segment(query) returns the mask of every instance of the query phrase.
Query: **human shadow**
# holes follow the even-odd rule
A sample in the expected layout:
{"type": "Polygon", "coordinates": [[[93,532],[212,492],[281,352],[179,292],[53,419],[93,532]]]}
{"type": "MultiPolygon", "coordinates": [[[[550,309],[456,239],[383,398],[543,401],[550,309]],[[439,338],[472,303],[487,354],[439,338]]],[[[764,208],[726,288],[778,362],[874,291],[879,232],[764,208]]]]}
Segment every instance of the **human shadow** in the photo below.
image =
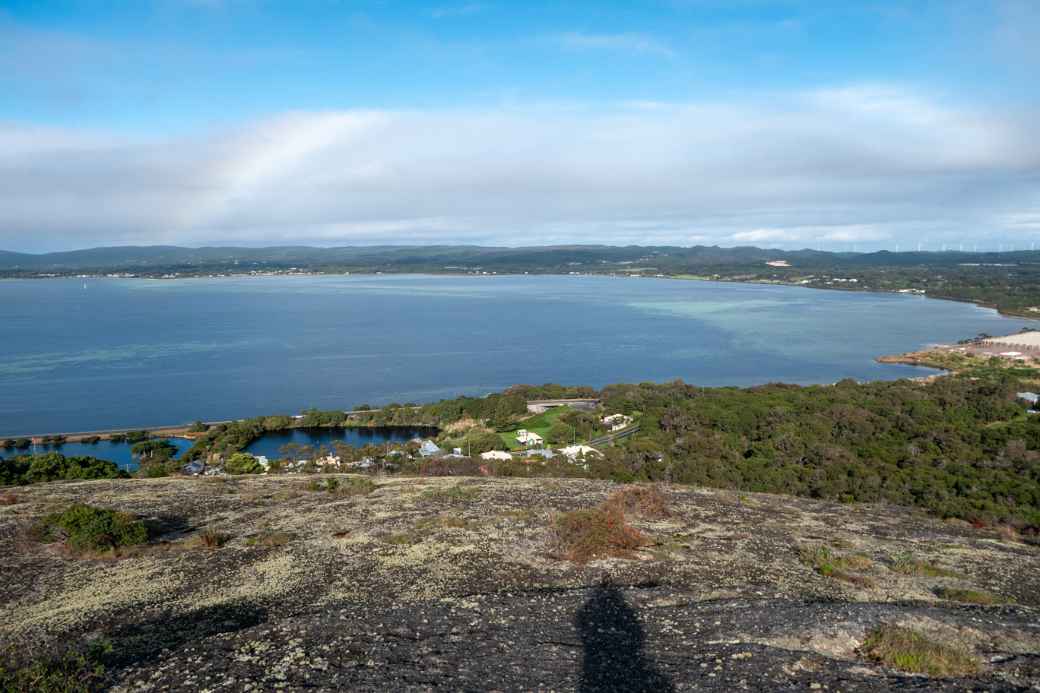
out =
{"type": "Polygon", "coordinates": [[[583,643],[584,656],[579,688],[584,693],[615,691],[666,692],[675,691],[670,679],[659,671],[643,652],[645,634],[635,611],[627,602],[618,588],[607,583],[597,587],[575,616],[575,625],[583,643]]]}

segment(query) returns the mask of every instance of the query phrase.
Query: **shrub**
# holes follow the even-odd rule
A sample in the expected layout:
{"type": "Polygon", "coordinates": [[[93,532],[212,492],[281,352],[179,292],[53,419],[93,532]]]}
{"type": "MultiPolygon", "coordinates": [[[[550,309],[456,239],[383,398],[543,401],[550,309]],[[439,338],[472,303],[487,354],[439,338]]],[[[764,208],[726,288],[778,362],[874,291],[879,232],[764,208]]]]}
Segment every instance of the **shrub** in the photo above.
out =
{"type": "Polygon", "coordinates": [[[861,654],[869,660],[902,671],[939,677],[972,675],[979,671],[981,664],[979,659],[965,648],[933,641],[921,633],[907,628],[890,625],[881,625],[870,632],[860,649],[861,654]]]}
{"type": "Polygon", "coordinates": [[[8,692],[59,693],[90,693],[104,689],[105,668],[101,660],[112,648],[107,642],[99,641],[82,651],[72,650],[58,656],[39,658],[27,663],[16,663],[9,660],[0,664],[0,691],[8,692]]]}
{"type": "Polygon", "coordinates": [[[939,598],[947,600],[980,605],[991,605],[1003,602],[1004,600],[998,596],[985,591],[944,586],[935,589],[934,592],[939,598]]]}
{"type": "Polygon", "coordinates": [[[150,433],[146,430],[138,430],[127,432],[124,436],[125,441],[131,443],[138,443],[150,439],[150,433]]]}
{"type": "Polygon", "coordinates": [[[662,518],[670,515],[670,502],[666,494],[658,486],[647,486],[627,486],[613,493],[607,500],[607,504],[615,505],[627,513],[637,514],[643,517],[652,518],[662,518]]]}
{"type": "Polygon", "coordinates": [[[312,479],[308,485],[308,490],[318,492],[326,492],[339,496],[345,496],[366,495],[374,491],[378,486],[372,480],[362,477],[350,477],[342,478],[330,477],[321,479],[312,479]]]}
{"type": "Polygon", "coordinates": [[[823,545],[799,547],[799,555],[802,562],[809,566],[816,572],[822,576],[839,580],[863,587],[875,587],[874,581],[868,577],[851,572],[869,569],[874,564],[868,557],[861,555],[838,555],[828,547],[823,545]]]}
{"type": "Polygon", "coordinates": [[[187,546],[191,547],[206,548],[219,548],[228,542],[231,538],[228,534],[221,533],[211,529],[206,529],[194,535],[185,542],[187,546]]]}
{"type": "Polygon", "coordinates": [[[61,540],[72,550],[78,552],[115,550],[120,547],[145,543],[149,537],[146,526],[129,514],[108,509],[94,507],[83,504],[74,504],[64,511],[45,516],[34,528],[34,534],[42,541],[52,541],[61,540]]]}
{"type": "Polygon", "coordinates": [[[626,523],[623,509],[617,505],[605,504],[596,508],[577,510],[559,514],[553,519],[550,542],[553,553],[558,556],[582,564],[597,558],[610,557],[629,558],[635,550],[650,543],[644,534],[626,523]]]}
{"type": "Polygon", "coordinates": [[[0,505],[14,505],[20,502],[19,498],[15,494],[11,493],[2,493],[0,496],[0,505]]]}
{"type": "Polygon", "coordinates": [[[954,571],[943,568],[929,562],[914,558],[910,553],[904,553],[895,557],[892,569],[895,572],[905,575],[917,577],[958,577],[959,574],[954,571]]]}

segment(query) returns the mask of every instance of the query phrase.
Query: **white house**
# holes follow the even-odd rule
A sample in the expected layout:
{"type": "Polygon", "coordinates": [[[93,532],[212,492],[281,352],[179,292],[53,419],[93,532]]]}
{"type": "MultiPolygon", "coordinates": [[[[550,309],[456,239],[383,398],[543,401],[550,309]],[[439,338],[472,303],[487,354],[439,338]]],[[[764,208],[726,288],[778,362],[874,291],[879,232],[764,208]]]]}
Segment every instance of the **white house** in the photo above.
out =
{"type": "Polygon", "coordinates": [[[443,454],[443,450],[436,445],[432,440],[425,440],[422,444],[419,451],[421,456],[426,457],[437,456],[443,454]]]}
{"type": "Polygon", "coordinates": [[[580,457],[602,456],[602,453],[594,448],[587,445],[572,445],[561,449],[560,452],[572,462],[580,457]]]}
{"type": "Polygon", "coordinates": [[[341,465],[341,460],[338,456],[328,455],[328,456],[319,458],[315,460],[315,464],[320,467],[332,467],[339,468],[341,465]]]}
{"type": "Polygon", "coordinates": [[[500,460],[507,461],[512,459],[512,455],[508,452],[496,450],[481,453],[480,457],[485,460],[500,460]]]}
{"type": "Polygon", "coordinates": [[[634,419],[632,417],[621,414],[613,414],[602,418],[602,423],[608,427],[611,432],[620,430],[625,428],[632,424],[634,419]]]}
{"type": "Polygon", "coordinates": [[[519,429],[516,434],[516,439],[519,444],[527,446],[540,445],[544,443],[543,437],[533,432],[528,431],[525,429],[519,429]]]}

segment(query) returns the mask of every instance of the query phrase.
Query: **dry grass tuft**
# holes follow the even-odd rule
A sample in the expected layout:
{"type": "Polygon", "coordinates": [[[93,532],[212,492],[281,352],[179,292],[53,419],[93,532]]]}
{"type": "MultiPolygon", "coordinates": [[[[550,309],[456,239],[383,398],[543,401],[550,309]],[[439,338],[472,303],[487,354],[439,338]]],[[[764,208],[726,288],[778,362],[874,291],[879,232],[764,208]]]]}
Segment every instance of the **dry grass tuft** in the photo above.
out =
{"type": "Polygon", "coordinates": [[[964,648],[931,640],[923,634],[908,628],[891,625],[881,625],[870,632],[860,649],[861,654],[869,660],[897,670],[937,677],[965,676],[977,673],[981,667],[980,659],[964,648]]]}
{"type": "Polygon", "coordinates": [[[184,543],[186,548],[203,548],[212,549],[222,547],[230,540],[230,536],[211,529],[207,529],[198,533],[187,539],[184,543]]]}
{"type": "Polygon", "coordinates": [[[13,505],[17,504],[22,501],[13,493],[8,492],[6,493],[0,493],[0,505],[13,505]]]}
{"type": "Polygon", "coordinates": [[[619,505],[607,503],[596,508],[560,513],[554,517],[550,532],[550,548],[553,555],[582,564],[594,559],[608,557],[631,558],[634,551],[650,543],[644,534],[626,523],[624,512],[619,505]]]}
{"type": "Polygon", "coordinates": [[[670,499],[657,485],[635,485],[625,487],[612,494],[605,503],[620,508],[623,512],[638,515],[645,518],[664,518],[671,515],[670,499]]]}

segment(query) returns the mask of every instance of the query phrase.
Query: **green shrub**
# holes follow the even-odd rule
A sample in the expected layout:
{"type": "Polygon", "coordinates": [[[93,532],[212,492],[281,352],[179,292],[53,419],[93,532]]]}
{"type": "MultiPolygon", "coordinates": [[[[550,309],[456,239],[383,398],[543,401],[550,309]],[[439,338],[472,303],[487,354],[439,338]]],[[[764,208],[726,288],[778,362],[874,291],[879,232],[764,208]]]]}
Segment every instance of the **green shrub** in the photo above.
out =
{"type": "Polygon", "coordinates": [[[859,571],[866,570],[872,567],[873,563],[869,557],[857,554],[845,555],[837,554],[828,547],[823,545],[799,547],[799,555],[802,562],[809,566],[820,575],[868,588],[876,586],[871,578],[850,571],[859,571]]]}
{"type": "Polygon", "coordinates": [[[308,491],[325,492],[339,496],[366,495],[374,491],[378,486],[370,479],[363,477],[347,477],[343,478],[330,477],[311,480],[308,485],[308,491]]]}
{"type": "Polygon", "coordinates": [[[120,547],[145,543],[148,538],[148,531],[144,524],[127,513],[81,504],[76,504],[61,512],[45,516],[34,528],[35,535],[42,541],[55,541],[62,540],[72,551],[81,552],[114,550],[120,547]]]}
{"type": "Polygon", "coordinates": [[[977,673],[981,666],[980,659],[962,647],[937,642],[918,632],[907,628],[890,625],[881,625],[870,632],[860,649],[861,654],[870,660],[901,671],[939,677],[952,676],[965,676],[977,673]]]}
{"type": "Polygon", "coordinates": [[[0,691],[7,693],[91,693],[104,689],[105,668],[102,662],[103,658],[112,648],[107,642],[99,641],[82,651],[73,650],[59,656],[39,658],[28,662],[14,662],[9,656],[0,665],[0,691]]]}

